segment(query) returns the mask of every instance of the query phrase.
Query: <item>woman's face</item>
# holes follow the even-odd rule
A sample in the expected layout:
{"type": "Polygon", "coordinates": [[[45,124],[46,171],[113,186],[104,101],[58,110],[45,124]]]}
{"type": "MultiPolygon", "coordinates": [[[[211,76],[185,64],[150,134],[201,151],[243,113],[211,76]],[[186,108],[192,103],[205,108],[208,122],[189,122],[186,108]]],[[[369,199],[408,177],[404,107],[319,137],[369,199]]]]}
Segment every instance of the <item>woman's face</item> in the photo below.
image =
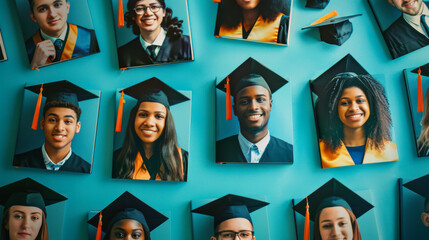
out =
{"type": "Polygon", "coordinates": [[[9,219],[5,227],[8,232],[9,230],[9,236],[10,240],[35,240],[38,235],[42,225],[43,219],[43,213],[41,209],[36,207],[24,206],[13,206],[9,208],[9,219]]]}
{"type": "Polygon", "coordinates": [[[353,233],[352,224],[348,213],[343,206],[341,207],[332,207],[324,208],[321,212],[319,218],[319,229],[322,240],[353,240],[353,233]]]}
{"type": "Polygon", "coordinates": [[[345,89],[342,93],[338,103],[338,111],[339,117],[345,128],[355,129],[363,127],[370,115],[370,109],[368,101],[364,92],[360,88],[356,87],[351,87],[345,89]]]}
{"type": "Polygon", "coordinates": [[[137,135],[143,143],[152,143],[156,141],[160,137],[163,132],[165,125],[165,121],[167,116],[167,112],[166,107],[162,104],[155,102],[142,102],[139,107],[135,119],[135,131],[137,135]]]}
{"type": "Polygon", "coordinates": [[[259,4],[261,0],[235,0],[238,5],[244,10],[251,10],[256,8],[259,4]]]}
{"type": "Polygon", "coordinates": [[[127,240],[144,240],[145,238],[144,234],[144,230],[141,223],[135,220],[129,219],[124,219],[117,222],[113,225],[111,230],[109,239],[112,240],[126,239],[127,240]]]}
{"type": "Polygon", "coordinates": [[[154,14],[150,9],[150,6],[163,6],[156,0],[142,0],[137,2],[134,8],[145,7],[146,11],[141,15],[136,14],[135,21],[140,30],[140,32],[144,32],[148,33],[153,32],[160,31],[161,27],[161,24],[165,15],[165,11],[163,8],[159,8],[154,14]]]}

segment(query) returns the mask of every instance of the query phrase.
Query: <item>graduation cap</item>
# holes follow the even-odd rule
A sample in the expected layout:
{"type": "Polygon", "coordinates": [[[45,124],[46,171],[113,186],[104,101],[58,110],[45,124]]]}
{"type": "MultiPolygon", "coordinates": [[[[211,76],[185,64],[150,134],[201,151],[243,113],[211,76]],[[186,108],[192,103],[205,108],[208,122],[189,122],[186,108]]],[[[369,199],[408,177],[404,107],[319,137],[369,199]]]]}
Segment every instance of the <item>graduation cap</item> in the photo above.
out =
{"type": "Polygon", "coordinates": [[[141,223],[144,229],[149,232],[155,229],[160,225],[165,222],[168,218],[151,207],[127,191],[126,191],[96,215],[88,221],[88,223],[98,228],[97,234],[101,240],[101,230],[107,234],[109,233],[113,225],[117,222],[124,219],[130,219],[135,220],[141,223]],[[100,224],[102,220],[104,224],[100,224]]]}
{"type": "Polygon", "coordinates": [[[307,0],[305,7],[308,8],[312,8],[323,9],[329,4],[330,0],[307,0]]]}
{"type": "Polygon", "coordinates": [[[271,94],[278,90],[284,85],[288,83],[288,81],[279,75],[263,65],[257,61],[250,57],[226,77],[222,81],[216,85],[216,88],[222,91],[226,92],[226,100],[227,120],[232,120],[231,99],[231,95],[235,97],[236,94],[242,89],[246,87],[258,85],[266,88],[269,92],[271,94]]]}
{"type": "Polygon", "coordinates": [[[369,73],[358,63],[356,59],[349,54],[348,54],[336,63],[321,75],[311,82],[311,86],[312,90],[316,95],[320,96],[324,94],[325,88],[333,78],[337,75],[341,73],[345,73],[349,72],[354,73],[357,75],[369,75],[369,73]]]}
{"type": "Polygon", "coordinates": [[[39,94],[34,115],[32,125],[32,129],[36,130],[37,128],[40,109],[41,106],[42,96],[46,97],[46,101],[45,104],[54,101],[69,103],[79,107],[79,101],[89,100],[90,99],[97,98],[100,97],[70,82],[66,80],[61,80],[63,81],[58,81],[49,83],[30,86],[24,88],[38,94],[39,94]]]}
{"type": "Polygon", "coordinates": [[[192,212],[208,215],[214,217],[214,225],[215,229],[220,223],[229,219],[236,218],[244,218],[248,220],[252,223],[250,213],[268,205],[270,203],[254,199],[231,194],[229,194],[222,197],[204,205],[192,210],[192,212]]]}
{"type": "Polygon", "coordinates": [[[143,102],[156,102],[162,104],[169,109],[170,106],[190,100],[185,96],[176,90],[155,77],[152,78],[134,85],[125,89],[121,90],[121,97],[119,103],[117,118],[116,126],[115,131],[120,133],[122,123],[123,105],[124,101],[123,98],[124,94],[128,95],[138,100],[136,106],[143,102]]]}
{"type": "MultiPolygon", "coordinates": [[[[349,19],[363,15],[361,14],[355,14],[357,15],[344,16],[346,17],[330,18],[325,20],[317,24],[312,25],[302,28],[302,30],[310,28],[319,28],[320,36],[321,40],[327,43],[331,44],[335,44],[340,46],[349,39],[353,31],[353,27],[349,19]]],[[[325,16],[321,18],[326,18],[325,16]]]]}
{"type": "Polygon", "coordinates": [[[46,215],[46,211],[45,207],[62,201],[67,200],[67,198],[60,194],[50,189],[34,180],[30,178],[26,178],[16,182],[0,187],[0,205],[4,205],[5,209],[15,205],[36,207],[41,209],[46,215]]]}
{"type": "Polygon", "coordinates": [[[403,184],[403,186],[420,195],[424,197],[426,201],[429,201],[429,174],[426,175],[421,177],[413,180],[405,184],[403,184]]]}
{"type": "Polygon", "coordinates": [[[412,70],[411,72],[416,73],[418,73],[417,82],[418,80],[417,91],[417,112],[424,112],[423,94],[422,81],[421,75],[428,77],[429,77],[429,63],[412,70]]]}

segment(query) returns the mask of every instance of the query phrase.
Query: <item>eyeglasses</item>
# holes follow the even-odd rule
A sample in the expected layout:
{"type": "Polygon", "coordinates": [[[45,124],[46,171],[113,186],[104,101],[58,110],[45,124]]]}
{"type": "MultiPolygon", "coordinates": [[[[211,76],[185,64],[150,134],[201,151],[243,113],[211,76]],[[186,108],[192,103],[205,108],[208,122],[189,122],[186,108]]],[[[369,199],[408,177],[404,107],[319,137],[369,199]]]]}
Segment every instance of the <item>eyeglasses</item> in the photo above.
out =
{"type": "Polygon", "coordinates": [[[236,236],[238,236],[240,240],[251,240],[253,236],[254,232],[255,231],[245,230],[243,231],[236,232],[234,231],[221,231],[216,233],[216,237],[217,236],[219,240],[234,240],[236,236]]]}
{"type": "Polygon", "coordinates": [[[149,8],[151,12],[154,13],[158,12],[162,7],[163,6],[157,5],[146,6],[142,5],[143,6],[138,6],[135,8],[134,9],[135,13],[139,15],[143,15],[149,8]]]}

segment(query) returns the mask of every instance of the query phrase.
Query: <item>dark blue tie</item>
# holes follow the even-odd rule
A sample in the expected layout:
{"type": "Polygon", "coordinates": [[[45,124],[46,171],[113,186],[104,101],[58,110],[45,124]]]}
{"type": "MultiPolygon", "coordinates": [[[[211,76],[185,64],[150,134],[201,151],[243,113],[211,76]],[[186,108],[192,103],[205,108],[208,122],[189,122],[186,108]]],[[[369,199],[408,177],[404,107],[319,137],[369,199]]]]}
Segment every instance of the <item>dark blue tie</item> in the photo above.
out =
{"type": "Polygon", "coordinates": [[[147,47],[147,48],[149,52],[150,56],[155,63],[156,60],[156,55],[155,51],[157,47],[156,45],[151,45],[147,47]]]}
{"type": "Polygon", "coordinates": [[[60,39],[56,39],[58,40],[55,40],[54,44],[56,55],[55,60],[54,58],[53,62],[56,62],[60,60],[61,58],[62,49],[63,45],[63,41],[60,39]]]}
{"type": "Polygon", "coordinates": [[[429,36],[429,28],[426,22],[425,15],[422,14],[421,17],[421,23],[422,27],[425,31],[426,32],[426,36],[429,36]]]}

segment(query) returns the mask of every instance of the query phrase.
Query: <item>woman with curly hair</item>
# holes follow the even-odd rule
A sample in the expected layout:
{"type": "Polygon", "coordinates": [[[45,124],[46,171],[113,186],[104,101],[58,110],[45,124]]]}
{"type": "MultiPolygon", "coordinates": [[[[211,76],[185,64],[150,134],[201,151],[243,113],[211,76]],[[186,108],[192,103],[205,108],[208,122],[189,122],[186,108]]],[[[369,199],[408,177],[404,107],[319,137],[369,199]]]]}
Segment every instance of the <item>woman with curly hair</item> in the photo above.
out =
{"type": "Polygon", "coordinates": [[[391,141],[391,120],[388,101],[383,86],[379,83],[370,75],[358,75],[352,72],[344,72],[336,75],[327,85],[324,92],[319,98],[316,103],[316,110],[319,123],[319,130],[320,134],[319,145],[323,168],[382,162],[394,161],[398,160],[396,144],[391,141]]]}
{"type": "Polygon", "coordinates": [[[182,24],[184,22],[176,17],[173,18],[173,13],[171,9],[167,8],[164,0],[129,0],[127,4],[127,11],[125,14],[125,19],[127,27],[132,27],[133,33],[138,36],[134,39],[126,44],[118,48],[118,55],[120,68],[124,68],[143,65],[155,64],[191,60],[193,59],[191,44],[189,36],[183,35],[182,24]]]}
{"type": "Polygon", "coordinates": [[[286,0],[223,0],[219,5],[215,35],[221,37],[227,37],[247,39],[257,41],[286,44],[288,35],[289,18],[288,14],[289,12],[286,0]]]}

